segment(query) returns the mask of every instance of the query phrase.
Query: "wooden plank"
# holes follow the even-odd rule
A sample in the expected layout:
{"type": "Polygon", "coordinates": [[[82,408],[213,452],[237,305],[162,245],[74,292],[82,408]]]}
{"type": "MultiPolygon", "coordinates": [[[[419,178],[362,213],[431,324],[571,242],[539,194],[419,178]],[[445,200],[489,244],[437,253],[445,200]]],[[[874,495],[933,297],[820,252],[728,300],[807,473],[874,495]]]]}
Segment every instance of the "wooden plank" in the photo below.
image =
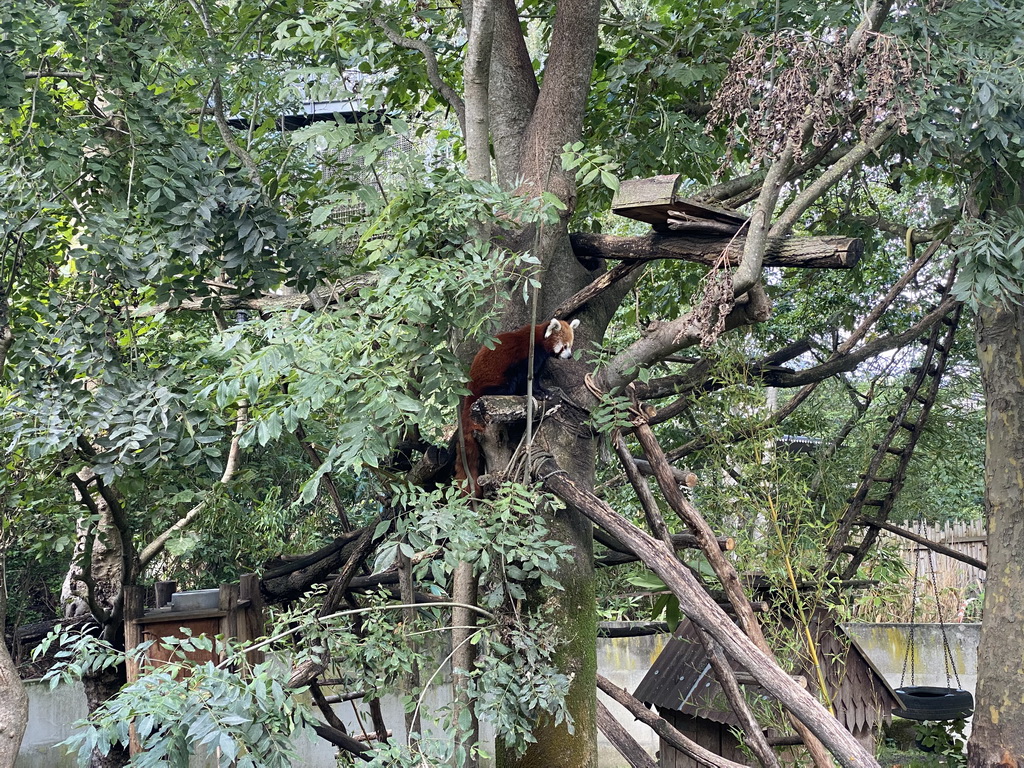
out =
{"type": "Polygon", "coordinates": [[[666,232],[675,228],[671,223],[676,222],[679,230],[695,233],[706,231],[715,234],[733,234],[747,221],[747,217],[735,211],[710,205],[696,200],[676,196],[681,174],[673,174],[647,178],[622,181],[612,201],[612,211],[618,215],[649,223],[657,230],[666,232]]]}
{"type": "MultiPolygon", "coordinates": [[[[124,590],[125,644],[126,651],[130,651],[137,647],[142,641],[142,631],[138,621],[143,612],[143,588],[136,586],[126,586],[124,590]]],[[[131,683],[137,679],[139,674],[139,665],[133,656],[129,655],[126,665],[127,682],[131,683]]]]}
{"type": "Polygon", "coordinates": [[[722,222],[741,226],[750,218],[733,210],[710,205],[693,199],[675,197],[668,214],[675,214],[675,218],[686,219],[703,219],[722,222]]]}
{"type": "MultiPolygon", "coordinates": [[[[670,174],[641,179],[621,180],[620,185],[613,198],[611,206],[613,211],[619,214],[619,209],[627,210],[660,205],[671,204],[675,198],[675,194],[681,179],[681,174],[670,174]]],[[[622,212],[620,215],[629,215],[622,212]]]]}

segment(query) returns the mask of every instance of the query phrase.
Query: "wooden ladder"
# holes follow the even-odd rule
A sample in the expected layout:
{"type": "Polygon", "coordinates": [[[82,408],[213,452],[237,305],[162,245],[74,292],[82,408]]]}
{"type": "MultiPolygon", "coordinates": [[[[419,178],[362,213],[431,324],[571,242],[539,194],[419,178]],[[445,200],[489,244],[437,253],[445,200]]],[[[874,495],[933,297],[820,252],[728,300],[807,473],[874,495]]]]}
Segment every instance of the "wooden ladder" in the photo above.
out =
{"type": "MultiPolygon", "coordinates": [[[[934,324],[928,334],[920,339],[925,346],[919,366],[911,367],[912,383],[904,388],[905,395],[896,412],[888,417],[890,425],[881,440],[873,446],[874,453],[853,494],[831,540],[827,550],[833,572],[844,580],[852,579],[874,544],[880,530],[872,521],[886,522],[906,478],[908,466],[938,392],[942,376],[946,368],[962,311],[962,303],[957,302],[940,322],[934,324]],[[860,543],[851,544],[855,528],[865,528],[860,543]],[[839,554],[851,555],[844,567],[839,554]]],[[[956,275],[955,265],[938,291],[943,300],[949,295],[956,275]]]]}

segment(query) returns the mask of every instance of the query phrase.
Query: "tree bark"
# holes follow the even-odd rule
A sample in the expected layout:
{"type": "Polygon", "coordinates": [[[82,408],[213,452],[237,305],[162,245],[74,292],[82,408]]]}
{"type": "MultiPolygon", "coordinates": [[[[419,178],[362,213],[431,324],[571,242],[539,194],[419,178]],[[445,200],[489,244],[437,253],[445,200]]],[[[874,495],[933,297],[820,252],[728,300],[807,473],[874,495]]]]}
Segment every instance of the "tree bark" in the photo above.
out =
{"type": "Polygon", "coordinates": [[[637,742],[604,705],[599,701],[597,707],[597,718],[599,729],[629,763],[632,768],[657,768],[657,764],[637,742]]]}
{"type": "Polygon", "coordinates": [[[17,757],[27,724],[28,716],[28,699],[26,691],[0,632],[0,768],[12,768],[17,757]]]}
{"type": "MultiPolygon", "coordinates": [[[[12,768],[17,757],[27,724],[28,714],[28,697],[15,665],[5,643],[8,587],[6,576],[6,546],[0,546],[0,768],[12,768]]],[[[8,498],[5,492],[0,492],[0,521],[6,517],[8,498]]],[[[0,370],[2,370],[2,360],[0,360],[0,370]]],[[[0,539],[0,545],[5,540],[0,539]]]]}
{"type": "MultiPolygon", "coordinates": [[[[731,266],[741,264],[745,237],[690,237],[652,232],[642,237],[626,237],[588,233],[572,233],[571,238],[573,249],[578,258],[635,259],[676,259],[714,266],[725,253],[731,266]]],[[[763,266],[832,269],[849,269],[856,265],[863,253],[863,242],[855,238],[829,236],[825,237],[778,238],[769,240],[763,261],[763,266]]]]}
{"type": "MultiPolygon", "coordinates": [[[[498,768],[593,768],[597,766],[596,655],[597,629],[595,572],[592,527],[586,517],[573,509],[556,509],[546,504],[544,509],[538,509],[550,531],[550,537],[572,547],[572,555],[561,563],[554,576],[563,589],[543,588],[531,591],[527,602],[532,610],[543,607],[559,620],[559,648],[554,659],[560,671],[573,679],[565,702],[574,719],[574,731],[570,734],[565,724],[555,725],[550,718],[542,717],[533,730],[536,743],[530,744],[525,754],[518,758],[499,743],[496,747],[498,768]]],[[[546,416],[537,440],[547,451],[565,461],[573,476],[588,487],[592,487],[595,461],[592,441],[581,440],[576,433],[557,421],[557,415],[546,416]]]]}
{"type": "MultiPolygon", "coordinates": [[[[101,626],[101,636],[116,647],[123,647],[123,621],[121,595],[130,575],[131,549],[125,535],[123,513],[111,489],[102,490],[100,479],[88,466],[72,478],[77,499],[89,513],[79,519],[76,546],[72,562],[62,587],[61,599],[66,619],[90,614],[101,626]],[[95,525],[88,521],[94,517],[95,525]]],[[[111,668],[89,672],[82,677],[89,713],[93,712],[116,694],[126,682],[126,669],[123,663],[111,668]]],[[[127,764],[129,759],[128,750],[115,743],[105,756],[95,749],[89,762],[90,768],[118,768],[127,764]]]]}
{"type": "Polygon", "coordinates": [[[985,394],[987,411],[985,477],[985,502],[988,525],[988,550],[984,613],[978,656],[978,679],[975,711],[968,748],[968,763],[971,768],[994,766],[1019,766],[1024,759],[1024,695],[1021,688],[1021,660],[1024,656],[1024,634],[1020,629],[1020,596],[1024,581],[1024,565],[1019,554],[1024,550],[1024,478],[1020,472],[1024,461],[1024,305],[1002,304],[979,308],[976,343],[985,394]]]}

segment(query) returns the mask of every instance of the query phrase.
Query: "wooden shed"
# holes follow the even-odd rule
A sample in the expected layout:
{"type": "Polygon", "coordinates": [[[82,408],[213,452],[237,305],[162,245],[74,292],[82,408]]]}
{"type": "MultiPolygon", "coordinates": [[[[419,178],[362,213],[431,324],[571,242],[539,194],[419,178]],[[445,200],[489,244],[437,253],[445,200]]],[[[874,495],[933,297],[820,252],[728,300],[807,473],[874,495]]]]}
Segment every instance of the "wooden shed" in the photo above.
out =
{"type": "MultiPolygon", "coordinates": [[[[742,764],[754,764],[743,750],[736,734],[740,729],[739,721],[729,707],[692,624],[685,619],[633,694],[646,704],[656,706],[660,715],[693,741],[717,754],[742,764]]],[[[830,621],[827,632],[824,626],[817,627],[818,651],[823,661],[824,675],[837,718],[869,751],[873,751],[880,727],[891,719],[892,710],[898,706],[894,692],[856,647],[847,640],[838,626],[830,621]]],[[[663,768],[695,768],[700,764],[661,740],[659,765],[663,768]]],[[[755,711],[776,703],[756,685],[745,685],[747,696],[755,711]]],[[[777,747],[799,744],[798,738],[770,731],[766,735],[770,743],[777,747]]],[[[816,673],[812,670],[802,670],[807,680],[816,680],[816,673]]]]}
{"type": "MultiPolygon", "coordinates": [[[[160,582],[157,589],[157,606],[148,611],[143,607],[143,588],[127,588],[125,594],[125,643],[129,650],[146,641],[172,637],[183,638],[186,630],[193,636],[206,635],[210,637],[220,636],[242,641],[254,640],[263,634],[263,605],[257,575],[247,574],[236,584],[223,584],[217,589],[176,592],[172,582],[160,582]]],[[[155,642],[146,652],[146,661],[156,663],[169,660],[171,653],[155,642]]],[[[212,653],[198,650],[189,652],[187,656],[195,662],[220,661],[216,646],[212,653]]],[[[129,681],[136,679],[139,673],[138,665],[129,661],[127,672],[129,681]]]]}

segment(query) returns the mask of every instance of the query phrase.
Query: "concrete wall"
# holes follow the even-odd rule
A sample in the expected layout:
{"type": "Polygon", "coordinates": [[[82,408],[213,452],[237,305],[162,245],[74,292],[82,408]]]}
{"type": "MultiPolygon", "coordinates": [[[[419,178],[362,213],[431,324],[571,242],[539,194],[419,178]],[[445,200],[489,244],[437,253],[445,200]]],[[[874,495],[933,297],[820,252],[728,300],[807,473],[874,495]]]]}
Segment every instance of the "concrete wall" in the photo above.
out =
{"type": "Polygon", "coordinates": [[[944,651],[942,632],[939,624],[894,624],[847,624],[842,627],[894,689],[902,685],[921,685],[957,688],[957,675],[962,688],[974,693],[977,679],[977,655],[981,624],[946,624],[945,628],[953,663],[952,668],[944,651]],[[914,649],[908,656],[911,629],[913,629],[914,649]],[[907,662],[904,673],[904,658],[907,662]]]}
{"type": "Polygon", "coordinates": [[[54,749],[54,745],[69,737],[73,731],[72,724],[87,714],[84,690],[81,684],[62,686],[50,691],[48,683],[31,682],[26,685],[29,698],[29,720],[19,755],[15,763],[16,768],[70,768],[77,765],[73,757],[63,756],[63,750],[54,749]]]}
{"type": "MultiPolygon", "coordinates": [[[[86,716],[85,693],[80,684],[60,687],[51,691],[48,684],[30,683],[28,687],[30,705],[29,724],[15,768],[72,768],[75,764],[73,758],[65,756],[53,746],[72,734],[72,723],[86,716]]],[[[666,634],[631,638],[599,639],[597,649],[598,669],[614,683],[633,691],[666,643],[666,634]]],[[[334,748],[313,734],[297,739],[295,746],[300,756],[295,765],[311,768],[335,768],[334,748]]],[[[599,693],[605,704],[653,756],[657,748],[657,737],[616,703],[599,693]]],[[[355,712],[365,713],[366,707],[347,704],[335,705],[335,710],[353,734],[373,730],[368,718],[364,713],[361,724],[355,712]]],[[[405,738],[403,713],[399,701],[392,696],[382,701],[385,720],[393,730],[395,739],[405,738]]],[[[424,700],[422,710],[424,725],[431,719],[431,714],[448,703],[448,688],[440,687],[430,691],[424,700]]],[[[599,759],[601,768],[626,768],[627,764],[604,738],[599,736],[599,759]]],[[[493,734],[485,730],[483,736],[486,742],[493,743],[493,734]]]]}
{"type": "MultiPolygon", "coordinates": [[[[29,684],[30,711],[29,725],[15,768],[69,768],[75,764],[52,747],[72,733],[71,724],[86,715],[84,693],[80,685],[61,687],[51,692],[44,684],[29,684]]],[[[667,635],[653,635],[633,638],[599,639],[597,649],[598,670],[614,683],[631,691],[635,689],[666,643],[667,635]]],[[[904,658],[909,642],[909,624],[851,624],[843,627],[893,688],[900,687],[904,658]]],[[[905,676],[904,683],[910,686],[912,670],[915,684],[946,686],[942,639],[938,625],[914,625],[915,650],[905,676]]],[[[977,648],[980,632],[980,624],[947,624],[946,632],[962,687],[974,693],[977,676],[977,648]]],[[[310,768],[334,768],[334,749],[314,736],[297,740],[298,765],[310,768]]],[[[655,755],[658,738],[617,704],[599,692],[599,697],[648,752],[655,755]]],[[[404,721],[399,702],[391,697],[383,702],[385,719],[397,738],[405,738],[404,721]]],[[[603,737],[599,737],[599,763],[602,768],[624,768],[627,764],[603,737]]],[[[350,703],[335,706],[336,711],[353,733],[371,730],[367,716],[360,723],[350,703]]],[[[438,687],[424,699],[423,714],[425,722],[431,720],[431,713],[448,703],[447,689],[438,687]]],[[[493,740],[493,736],[485,731],[484,740],[493,740]]]]}

